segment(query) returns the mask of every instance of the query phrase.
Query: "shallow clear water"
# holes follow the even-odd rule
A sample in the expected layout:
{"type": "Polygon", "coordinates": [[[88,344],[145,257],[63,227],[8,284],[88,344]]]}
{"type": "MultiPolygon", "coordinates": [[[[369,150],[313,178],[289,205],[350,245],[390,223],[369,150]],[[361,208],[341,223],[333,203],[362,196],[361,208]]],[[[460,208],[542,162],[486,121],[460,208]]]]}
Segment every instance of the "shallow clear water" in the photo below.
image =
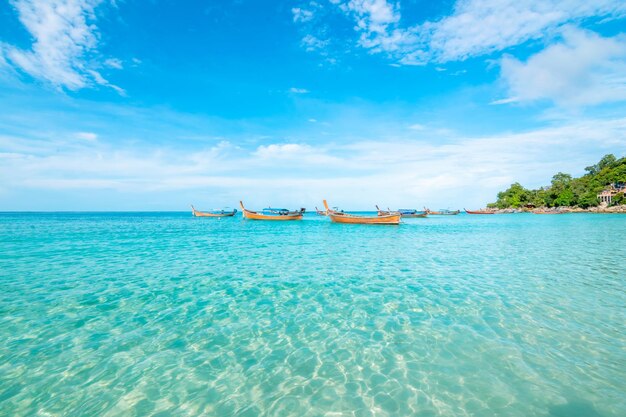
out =
{"type": "Polygon", "coordinates": [[[301,222],[253,222],[238,217],[223,219],[192,218],[188,213],[119,214],[0,214],[0,415],[15,416],[170,416],[214,415],[219,416],[514,416],[626,416],[626,269],[626,216],[574,214],[557,216],[517,215],[435,217],[409,220],[399,226],[337,225],[310,214],[301,222]]]}

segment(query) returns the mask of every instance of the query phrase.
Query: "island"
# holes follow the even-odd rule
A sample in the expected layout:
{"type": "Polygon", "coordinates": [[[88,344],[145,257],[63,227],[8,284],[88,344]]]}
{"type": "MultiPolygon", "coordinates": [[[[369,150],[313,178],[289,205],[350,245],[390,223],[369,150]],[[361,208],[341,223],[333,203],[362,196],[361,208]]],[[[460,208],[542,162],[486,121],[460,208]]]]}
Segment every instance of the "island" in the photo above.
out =
{"type": "Polygon", "coordinates": [[[612,154],[607,154],[598,163],[585,168],[586,174],[578,178],[574,178],[568,174],[560,172],[554,175],[550,185],[535,189],[527,189],[519,183],[514,183],[507,190],[497,193],[497,201],[488,205],[495,213],[530,212],[550,214],[555,213],[578,212],[611,213],[626,213],[626,157],[617,158],[612,154]]]}

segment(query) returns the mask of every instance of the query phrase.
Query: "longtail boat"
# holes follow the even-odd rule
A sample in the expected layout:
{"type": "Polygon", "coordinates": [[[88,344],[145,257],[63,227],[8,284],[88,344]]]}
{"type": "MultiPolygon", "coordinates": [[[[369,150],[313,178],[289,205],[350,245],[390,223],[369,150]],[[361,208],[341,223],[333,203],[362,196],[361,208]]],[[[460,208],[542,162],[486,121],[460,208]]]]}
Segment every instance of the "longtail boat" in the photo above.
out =
{"type": "Polygon", "coordinates": [[[495,214],[494,211],[490,210],[481,210],[469,211],[466,209],[463,210],[468,214],[477,215],[490,215],[495,214]]]}
{"type": "Polygon", "coordinates": [[[317,214],[323,216],[327,216],[327,212],[323,211],[321,211],[316,207],[315,206],[316,212],[317,214]]]}
{"type": "Polygon", "coordinates": [[[284,209],[267,208],[260,212],[253,211],[246,209],[240,200],[240,204],[244,218],[254,220],[265,220],[278,221],[297,220],[301,220],[306,209],[301,209],[298,211],[291,211],[284,209]]]}
{"type": "Polygon", "coordinates": [[[357,224],[378,224],[397,225],[400,223],[401,217],[400,213],[393,213],[384,215],[370,216],[359,216],[350,214],[335,210],[331,210],[328,205],[326,200],[323,200],[324,206],[332,222],[338,223],[357,224]]]}
{"type": "Polygon", "coordinates": [[[236,209],[229,210],[223,209],[217,209],[207,212],[200,211],[196,210],[194,206],[191,205],[193,217],[230,217],[235,215],[237,211],[236,209]]]}
{"type": "Polygon", "coordinates": [[[398,213],[393,211],[392,212],[389,208],[386,210],[381,210],[378,205],[375,205],[375,208],[376,206],[378,216],[384,216],[394,214],[398,213]]]}
{"type": "Polygon", "coordinates": [[[411,209],[399,209],[398,211],[404,219],[405,218],[426,218],[428,215],[428,213],[415,210],[411,209]]]}
{"type": "Polygon", "coordinates": [[[393,211],[387,207],[387,210],[381,210],[377,204],[376,207],[379,216],[388,215],[398,213],[400,214],[402,218],[427,218],[427,213],[423,211],[418,211],[414,209],[400,209],[393,211]]]}
{"type": "Polygon", "coordinates": [[[429,215],[457,215],[461,212],[458,210],[453,211],[445,209],[441,209],[438,211],[433,211],[427,208],[424,208],[424,211],[429,215]]]}

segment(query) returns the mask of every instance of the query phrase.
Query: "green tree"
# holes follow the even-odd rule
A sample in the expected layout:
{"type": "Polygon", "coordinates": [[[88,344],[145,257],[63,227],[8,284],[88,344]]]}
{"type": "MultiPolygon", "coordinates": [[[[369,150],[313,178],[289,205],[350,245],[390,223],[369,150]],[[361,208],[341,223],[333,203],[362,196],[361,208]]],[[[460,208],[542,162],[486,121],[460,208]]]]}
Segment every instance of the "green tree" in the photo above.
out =
{"type": "MultiPolygon", "coordinates": [[[[528,204],[551,207],[558,206],[570,206],[577,205],[584,208],[599,205],[597,195],[609,184],[626,183],[626,156],[618,159],[612,154],[607,154],[596,164],[585,168],[586,174],[579,178],[574,178],[568,174],[560,172],[553,176],[550,186],[532,190],[526,189],[518,183],[514,183],[506,190],[498,193],[496,203],[490,203],[490,207],[507,208],[512,207],[516,208],[528,204]]],[[[622,195],[613,199],[626,204],[626,198],[622,195]]]]}
{"type": "Polygon", "coordinates": [[[555,198],[554,205],[557,206],[571,206],[575,205],[575,196],[571,189],[569,188],[565,188],[565,189],[561,191],[556,199],[555,198]]]}
{"type": "Polygon", "coordinates": [[[579,198],[578,205],[582,208],[587,209],[585,208],[597,206],[599,202],[597,198],[597,193],[592,191],[589,191],[585,193],[579,198]]]}
{"type": "Polygon", "coordinates": [[[588,172],[588,175],[594,175],[596,174],[605,168],[613,166],[617,161],[616,157],[612,154],[606,154],[596,165],[589,166],[584,169],[588,172]]]}
{"type": "Polygon", "coordinates": [[[551,183],[553,188],[563,189],[570,185],[570,184],[572,180],[572,175],[560,172],[553,176],[551,183]]]}
{"type": "Polygon", "coordinates": [[[599,171],[603,170],[603,169],[608,167],[612,167],[617,161],[616,157],[612,154],[607,154],[601,159],[597,165],[599,171]]]}
{"type": "Polygon", "coordinates": [[[529,190],[525,189],[522,185],[518,183],[514,183],[506,190],[497,194],[498,198],[497,202],[491,205],[500,208],[507,208],[512,207],[517,208],[528,203],[530,200],[530,194],[529,190]]]}

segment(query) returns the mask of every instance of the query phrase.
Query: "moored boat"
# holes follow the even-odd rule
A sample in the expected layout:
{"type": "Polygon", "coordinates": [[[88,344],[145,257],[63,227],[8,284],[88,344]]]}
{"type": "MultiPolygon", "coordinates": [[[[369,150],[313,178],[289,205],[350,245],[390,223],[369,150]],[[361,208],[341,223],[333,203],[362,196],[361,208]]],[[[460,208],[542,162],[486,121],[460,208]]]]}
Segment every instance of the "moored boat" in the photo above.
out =
{"type": "Polygon", "coordinates": [[[464,210],[467,214],[478,215],[490,215],[495,214],[495,212],[491,210],[475,210],[473,211],[465,209],[464,210]]]}
{"type": "Polygon", "coordinates": [[[321,211],[316,207],[315,206],[316,212],[317,214],[323,216],[327,216],[327,212],[325,211],[321,211]]]}
{"type": "Polygon", "coordinates": [[[433,211],[427,208],[424,208],[424,211],[429,215],[458,215],[460,212],[460,210],[453,210],[455,211],[445,209],[441,209],[437,211],[433,211]]]}
{"type": "Polygon", "coordinates": [[[240,200],[240,204],[244,218],[252,220],[263,220],[278,221],[297,220],[301,220],[306,209],[301,209],[298,211],[290,211],[286,209],[267,208],[260,212],[253,211],[246,209],[240,200]]]}
{"type": "Polygon", "coordinates": [[[394,213],[396,212],[392,212],[389,208],[385,211],[386,210],[381,210],[378,205],[375,205],[375,208],[376,206],[378,216],[384,216],[389,215],[394,213]]]}
{"type": "Polygon", "coordinates": [[[393,213],[374,216],[359,216],[350,214],[335,210],[331,210],[328,205],[326,200],[323,200],[324,206],[328,215],[332,222],[338,223],[357,224],[378,224],[397,225],[400,223],[401,217],[400,213],[393,213]]]}
{"type": "Polygon", "coordinates": [[[418,211],[414,209],[399,209],[397,210],[401,215],[401,217],[406,218],[426,218],[429,214],[423,211],[418,211]]]}
{"type": "Polygon", "coordinates": [[[402,218],[424,218],[428,217],[428,214],[424,213],[408,214],[401,213],[402,218]]]}
{"type": "Polygon", "coordinates": [[[207,212],[203,211],[197,211],[193,205],[191,205],[193,217],[230,217],[235,215],[237,211],[236,209],[215,209],[207,212]]]}
{"type": "Polygon", "coordinates": [[[400,209],[393,211],[388,208],[386,211],[381,209],[376,205],[377,210],[379,216],[384,215],[388,215],[398,213],[400,214],[402,218],[423,218],[427,217],[427,213],[422,211],[422,212],[418,211],[414,209],[400,209]]]}

